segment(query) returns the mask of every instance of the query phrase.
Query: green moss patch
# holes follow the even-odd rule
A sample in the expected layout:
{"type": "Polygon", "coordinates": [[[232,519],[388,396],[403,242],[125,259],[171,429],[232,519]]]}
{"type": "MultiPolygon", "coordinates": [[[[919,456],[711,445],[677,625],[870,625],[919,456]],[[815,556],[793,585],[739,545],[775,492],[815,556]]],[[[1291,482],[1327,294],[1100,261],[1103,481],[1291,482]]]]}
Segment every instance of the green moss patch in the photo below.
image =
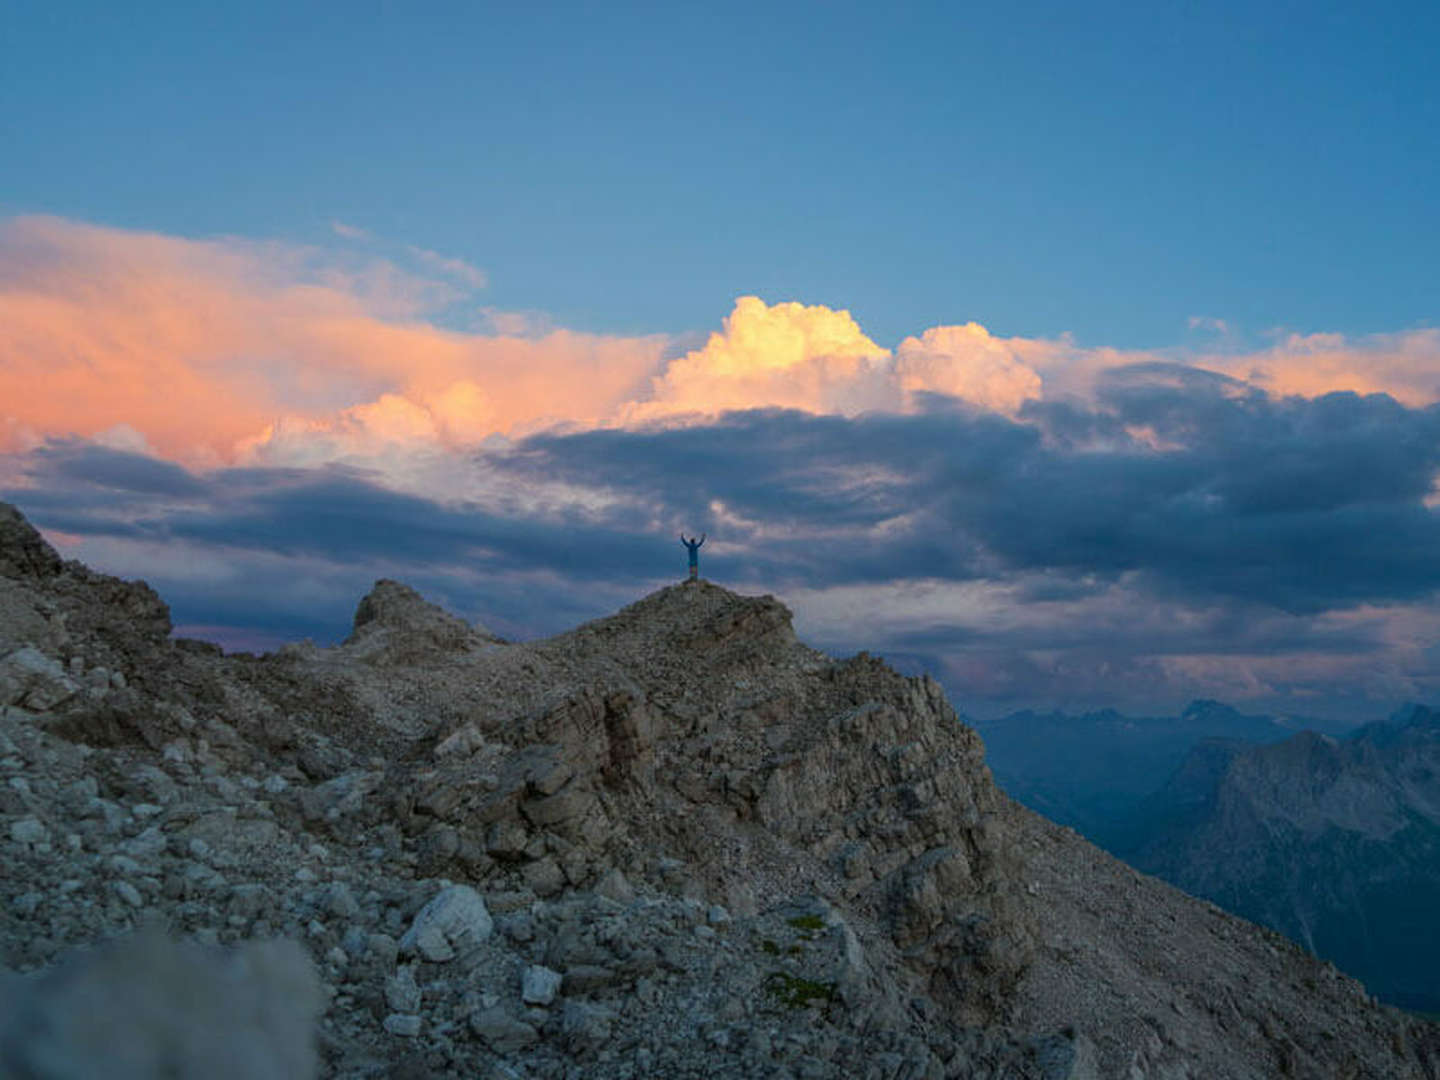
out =
{"type": "Polygon", "coordinates": [[[814,1003],[827,1004],[835,999],[836,984],[832,982],[825,983],[809,980],[784,972],[776,971],[767,976],[764,985],[766,991],[780,1003],[792,1008],[804,1008],[814,1003]]]}

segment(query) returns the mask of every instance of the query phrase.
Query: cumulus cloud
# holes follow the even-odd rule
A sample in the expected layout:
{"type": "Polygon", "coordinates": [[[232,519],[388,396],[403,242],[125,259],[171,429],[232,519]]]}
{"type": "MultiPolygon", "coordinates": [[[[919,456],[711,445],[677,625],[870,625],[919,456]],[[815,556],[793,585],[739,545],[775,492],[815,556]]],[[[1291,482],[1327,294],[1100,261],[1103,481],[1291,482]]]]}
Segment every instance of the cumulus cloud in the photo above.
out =
{"type": "Polygon", "coordinates": [[[705,345],[671,362],[653,381],[649,399],[632,405],[624,414],[628,421],[769,407],[851,416],[870,411],[905,412],[916,410],[921,394],[952,396],[989,409],[1014,414],[1027,399],[1041,396],[1041,378],[1023,357],[1030,342],[1002,342],[976,323],[931,328],[918,337],[907,337],[893,352],[868,338],[848,311],[791,302],[770,305],[756,296],[739,297],[721,332],[712,333],[705,345]]]}
{"type": "Polygon", "coordinates": [[[931,328],[918,337],[908,337],[897,346],[895,369],[901,390],[911,398],[920,393],[935,393],[963,399],[1002,413],[1015,414],[1027,400],[1041,398],[1042,377],[1022,359],[1020,350],[1010,343],[994,337],[982,326],[972,322],[961,326],[946,326],[931,328]]]}
{"type": "Polygon", "coordinates": [[[791,302],[768,305],[756,296],[739,297],[721,332],[712,333],[705,345],[671,362],[653,381],[648,400],[633,404],[627,417],[637,420],[688,413],[715,414],[731,410],[768,406],[800,409],[811,412],[852,414],[871,409],[894,407],[897,403],[888,374],[889,352],[866,337],[848,311],[791,302]]]}

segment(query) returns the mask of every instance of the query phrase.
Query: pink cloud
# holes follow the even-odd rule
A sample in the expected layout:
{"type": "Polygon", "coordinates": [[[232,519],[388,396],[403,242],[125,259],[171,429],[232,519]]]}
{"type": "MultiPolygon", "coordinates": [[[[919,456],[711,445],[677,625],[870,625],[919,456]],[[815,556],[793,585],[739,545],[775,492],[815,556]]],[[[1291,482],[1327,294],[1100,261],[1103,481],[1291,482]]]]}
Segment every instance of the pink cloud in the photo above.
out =
{"type": "Polygon", "coordinates": [[[31,217],[0,223],[0,433],[14,449],[22,436],[93,435],[125,423],[165,456],[196,462],[231,460],[281,419],[318,423],[395,395],[430,413],[437,437],[465,441],[490,432],[522,431],[553,422],[597,422],[635,394],[659,365],[664,337],[610,337],[557,330],[535,339],[458,333],[424,322],[424,311],[451,298],[449,287],[402,271],[384,260],[345,261],[312,249],[231,239],[193,240],[31,217]]]}
{"type": "MultiPolygon", "coordinates": [[[[929,328],[888,349],[870,338],[847,310],[743,296],[704,345],[666,363],[666,336],[601,336],[552,327],[541,315],[487,311],[488,333],[438,327],[432,315],[483,282],[483,273],[467,263],[421,249],[409,250],[421,274],[374,255],[228,237],[198,240],[95,226],[48,217],[22,217],[0,223],[0,449],[19,450],[53,435],[104,437],[194,465],[240,460],[311,462],[451,451],[499,435],[516,437],[552,426],[581,427],[651,422],[686,423],[732,409],[779,407],[846,415],[914,410],[925,393],[943,394],[1012,416],[1030,399],[1090,394],[1096,375],[1112,367],[1176,356],[1079,346],[1068,339],[1000,338],[976,322],[929,328]]],[[[1411,406],[1440,400],[1440,330],[1420,330],[1353,340],[1334,335],[1293,335],[1258,353],[1192,356],[1194,366],[1225,373],[1277,394],[1313,395],[1339,389],[1390,393],[1411,406]]],[[[365,240],[364,231],[336,221],[337,235],[365,240]]]]}
{"type": "Polygon", "coordinates": [[[1405,332],[1372,335],[1352,340],[1338,334],[1290,334],[1270,349],[1248,355],[1202,359],[1198,364],[1252,383],[1274,394],[1311,397],[1334,391],[1350,390],[1361,394],[1387,393],[1413,408],[1440,401],[1440,329],[1421,329],[1405,332]]]}

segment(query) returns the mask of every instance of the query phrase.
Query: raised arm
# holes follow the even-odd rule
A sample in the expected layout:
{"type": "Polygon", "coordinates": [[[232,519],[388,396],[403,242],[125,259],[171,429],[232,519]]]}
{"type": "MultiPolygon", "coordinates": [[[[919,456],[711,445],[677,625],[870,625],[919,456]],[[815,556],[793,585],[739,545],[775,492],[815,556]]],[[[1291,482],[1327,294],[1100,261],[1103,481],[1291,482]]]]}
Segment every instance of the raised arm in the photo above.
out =
{"type": "Polygon", "coordinates": [[[702,535],[698,542],[696,547],[703,546],[707,534],[702,533],[702,535]]]}

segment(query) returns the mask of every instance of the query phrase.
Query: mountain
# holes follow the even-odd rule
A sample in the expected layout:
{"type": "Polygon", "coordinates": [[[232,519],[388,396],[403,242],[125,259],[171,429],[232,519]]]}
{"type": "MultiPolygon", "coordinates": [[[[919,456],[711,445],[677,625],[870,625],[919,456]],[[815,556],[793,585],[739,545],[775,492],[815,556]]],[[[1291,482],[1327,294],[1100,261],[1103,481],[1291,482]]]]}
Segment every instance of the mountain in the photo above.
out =
{"type": "Polygon", "coordinates": [[[1205,738],[1226,738],[1265,743],[1286,739],[1308,721],[1245,714],[1216,701],[1198,700],[1176,717],[1131,717],[1109,710],[1080,714],[1020,712],[974,725],[986,743],[987,757],[997,781],[1009,795],[1058,822],[1070,826],[1111,851],[1134,846],[1133,824],[1142,804],[1180,766],[1196,743],[1205,738]]]}
{"type": "Polygon", "coordinates": [[[1140,873],[1006,797],[993,783],[980,741],[930,680],[903,677],[867,654],[836,661],[795,640],[789,611],[770,596],[742,596],[701,580],[659,590],[613,615],[544,641],[507,644],[439,609],[399,582],[382,582],[359,604],[354,635],[334,649],[302,645],[257,658],[171,637],[168,611],[152,590],[60,561],[13,508],[0,506],[0,965],[0,1077],[224,1077],[983,1077],[1428,1077],[1440,1077],[1440,1028],[1374,1001],[1362,985],[1283,939],[1140,873]]]}
{"type": "Polygon", "coordinates": [[[1440,931],[1435,920],[1440,908],[1440,714],[1417,705],[1386,722],[1369,724],[1342,740],[1308,731],[1267,747],[1212,740],[1197,747],[1168,782],[1144,804],[1129,861],[1193,893],[1278,930],[1364,980],[1373,992],[1418,1009],[1440,1010],[1440,931]]]}

